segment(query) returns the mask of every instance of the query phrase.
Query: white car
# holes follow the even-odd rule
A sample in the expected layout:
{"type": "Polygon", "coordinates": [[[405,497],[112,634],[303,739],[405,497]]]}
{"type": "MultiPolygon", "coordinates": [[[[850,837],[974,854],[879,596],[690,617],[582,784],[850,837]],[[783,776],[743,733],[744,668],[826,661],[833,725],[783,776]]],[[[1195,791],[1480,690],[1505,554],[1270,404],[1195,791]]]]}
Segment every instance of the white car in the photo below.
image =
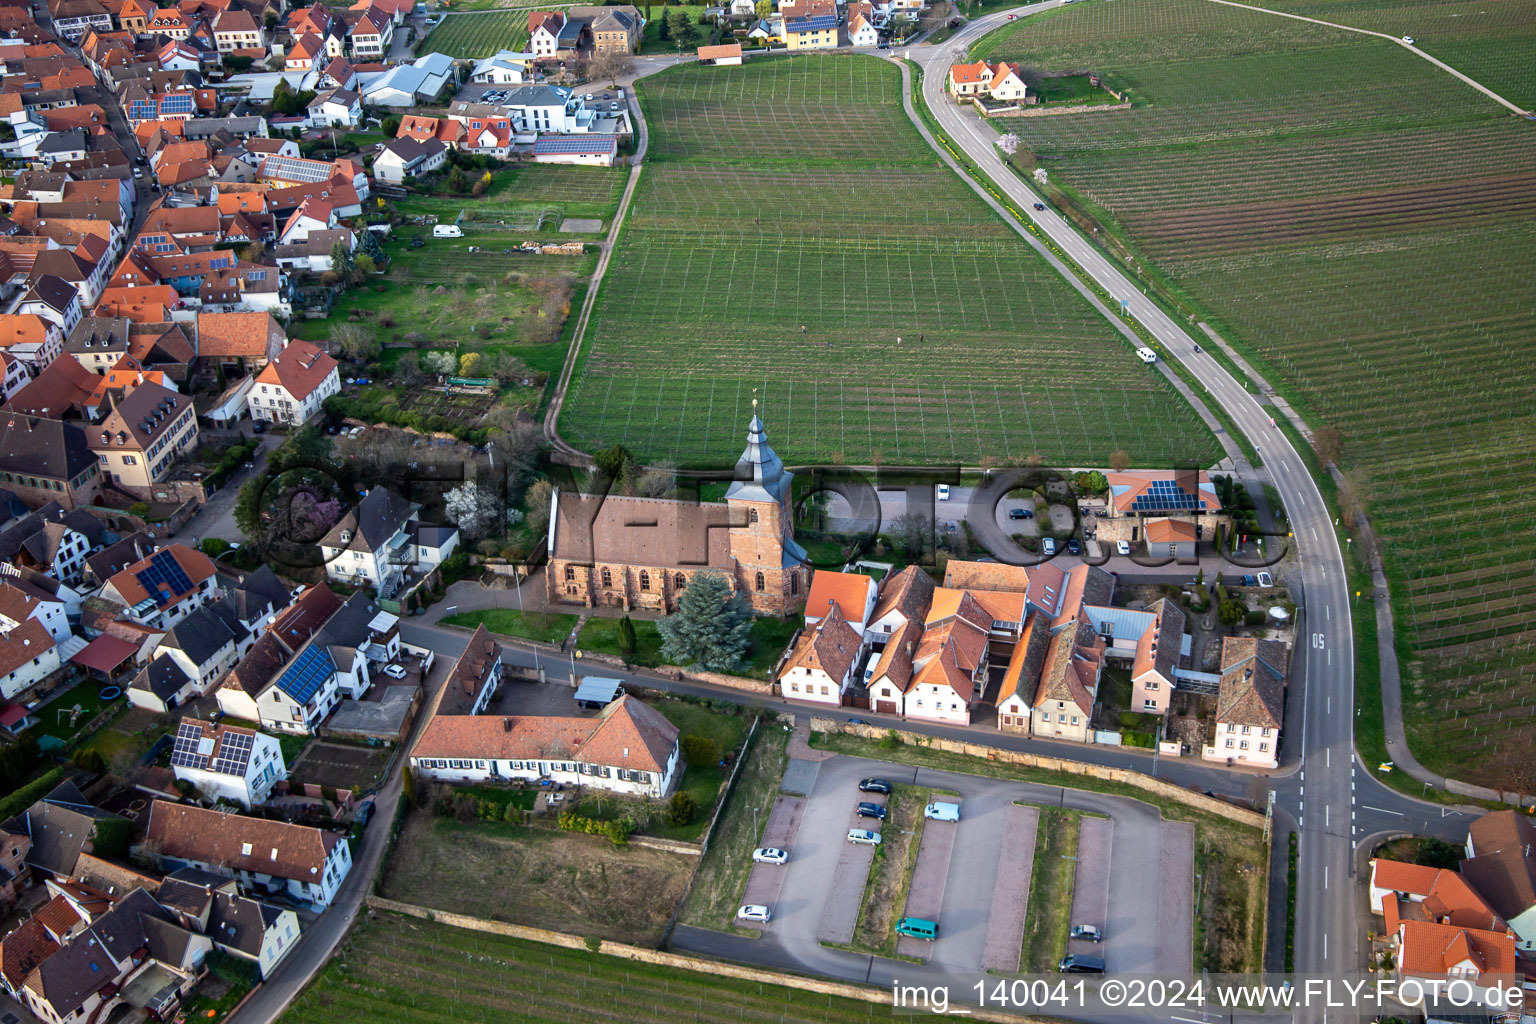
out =
{"type": "Polygon", "coordinates": [[[1415,41],[1414,37],[1407,35],[1401,36],[1401,41],[1409,45],[1413,45],[1415,41]]]}
{"type": "Polygon", "coordinates": [[[383,672],[390,677],[397,679],[404,679],[407,674],[404,668],[395,664],[383,665],[383,672]]]}
{"type": "Polygon", "coordinates": [[[960,805],[952,802],[933,802],[926,805],[924,813],[926,818],[940,821],[957,822],[960,817],[960,805]]]}
{"type": "Polygon", "coordinates": [[[1118,554],[1122,556],[1128,556],[1131,552],[1130,542],[1123,539],[1116,542],[1116,549],[1118,554]]]}
{"type": "Polygon", "coordinates": [[[1269,588],[1274,586],[1274,580],[1270,573],[1262,571],[1257,574],[1258,585],[1262,588],[1269,588]]]}
{"type": "Polygon", "coordinates": [[[738,910],[737,919],[740,920],[767,924],[771,919],[771,911],[766,905],[743,905],[738,910]]]}
{"type": "Polygon", "coordinates": [[[946,484],[939,484],[937,487],[937,498],[941,501],[946,501],[950,500],[950,485],[946,484]]]}
{"type": "Polygon", "coordinates": [[[788,857],[787,851],[775,848],[757,848],[752,855],[752,860],[759,863],[776,864],[781,865],[787,863],[788,857]]]}
{"type": "Polygon", "coordinates": [[[1151,364],[1157,362],[1157,355],[1155,351],[1150,348],[1144,347],[1137,348],[1137,355],[1144,363],[1151,364]]]}
{"type": "Polygon", "coordinates": [[[848,842],[865,845],[879,845],[882,840],[881,833],[864,829],[850,829],[847,835],[848,842]]]}

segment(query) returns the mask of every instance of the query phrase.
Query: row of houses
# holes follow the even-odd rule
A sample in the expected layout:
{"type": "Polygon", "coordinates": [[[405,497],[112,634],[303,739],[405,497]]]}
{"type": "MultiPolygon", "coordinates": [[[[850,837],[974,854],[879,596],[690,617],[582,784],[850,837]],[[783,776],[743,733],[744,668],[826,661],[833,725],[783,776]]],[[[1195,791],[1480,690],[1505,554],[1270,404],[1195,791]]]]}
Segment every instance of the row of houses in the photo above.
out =
{"type": "MultiPolygon", "coordinates": [[[[880,587],[865,574],[816,571],[805,610],[806,626],[777,670],[778,691],[790,700],[833,706],[856,702],[876,712],[920,720],[969,726],[986,704],[995,708],[997,727],[1004,731],[1077,742],[1093,742],[1104,667],[1117,664],[1130,671],[1132,711],[1166,715],[1172,693],[1184,680],[1205,679],[1188,668],[1191,641],[1181,608],[1166,598],[1136,609],[1113,605],[1115,577],[1096,566],[1082,564],[1066,570],[1050,563],[1028,568],[997,563],[950,560],[940,587],[917,565],[888,576],[880,587]],[[989,690],[995,670],[1001,670],[996,691],[989,690]]],[[[1214,733],[1202,756],[1227,763],[1272,768],[1278,764],[1288,654],[1281,642],[1227,636],[1222,645],[1214,733]]]]}

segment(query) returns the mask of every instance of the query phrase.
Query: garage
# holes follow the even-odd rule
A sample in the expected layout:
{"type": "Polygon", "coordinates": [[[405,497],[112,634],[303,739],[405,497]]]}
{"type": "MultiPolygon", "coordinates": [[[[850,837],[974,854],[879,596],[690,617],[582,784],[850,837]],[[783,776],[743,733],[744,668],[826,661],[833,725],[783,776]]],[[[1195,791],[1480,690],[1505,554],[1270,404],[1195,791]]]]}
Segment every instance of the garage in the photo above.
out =
{"type": "Polygon", "coordinates": [[[893,700],[877,700],[875,709],[877,713],[886,714],[897,714],[897,703],[893,700]]]}

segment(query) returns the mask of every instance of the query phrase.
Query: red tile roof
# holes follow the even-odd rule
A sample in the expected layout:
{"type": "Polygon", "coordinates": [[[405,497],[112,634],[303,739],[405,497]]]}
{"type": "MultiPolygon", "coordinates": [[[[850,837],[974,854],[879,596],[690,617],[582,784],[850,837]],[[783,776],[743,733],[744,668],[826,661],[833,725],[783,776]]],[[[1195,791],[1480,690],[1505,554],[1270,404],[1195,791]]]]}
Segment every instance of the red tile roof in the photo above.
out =
{"type": "Polygon", "coordinates": [[[330,851],[345,839],[339,834],[315,828],[156,800],[151,807],[147,836],[163,856],[207,864],[223,865],[227,870],[264,874],[308,883],[320,880],[330,851]]]}
{"type": "Polygon", "coordinates": [[[664,773],[677,744],[678,729],[660,713],[627,693],[605,708],[597,719],[556,716],[497,716],[441,715],[433,717],[412,752],[414,758],[452,758],[515,759],[560,757],[613,767],[664,773]]]}
{"type": "Polygon", "coordinates": [[[826,616],[834,603],[844,618],[851,623],[863,623],[865,611],[869,604],[869,595],[875,588],[874,580],[867,575],[818,569],[814,571],[805,609],[806,620],[817,619],[826,616]]]}
{"type": "MultiPolygon", "coordinates": [[[[185,574],[194,590],[204,581],[215,575],[215,567],[210,559],[199,551],[180,543],[174,543],[161,550],[170,553],[185,574]]],[[[135,574],[149,567],[150,561],[155,555],[130,565],[112,577],[107,583],[122,597],[127,606],[131,607],[151,596],[135,574]]],[[[167,604],[173,604],[185,598],[191,591],[171,595],[167,604]]]]}
{"type": "Polygon", "coordinates": [[[296,400],[302,401],[315,391],[329,376],[337,371],[338,362],[309,341],[294,340],[257,375],[257,384],[279,385],[296,400]]]}

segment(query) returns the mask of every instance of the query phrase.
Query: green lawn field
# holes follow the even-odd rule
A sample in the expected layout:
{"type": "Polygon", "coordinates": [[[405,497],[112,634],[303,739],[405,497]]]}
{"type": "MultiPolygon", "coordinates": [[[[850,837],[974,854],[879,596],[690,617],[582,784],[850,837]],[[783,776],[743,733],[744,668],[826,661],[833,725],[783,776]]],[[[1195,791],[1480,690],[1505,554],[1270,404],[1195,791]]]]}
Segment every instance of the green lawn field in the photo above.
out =
{"type": "Polygon", "coordinates": [[[874,57],[817,54],[755,59],[742,68],[679,66],[640,81],[639,89],[652,136],[647,162],[614,259],[603,283],[563,413],[563,436],[586,451],[620,442],[643,457],[714,465],[736,456],[755,391],[777,450],[788,460],[905,463],[1021,461],[1035,454],[1048,461],[1099,465],[1118,448],[1146,466],[1185,460],[1208,464],[1221,456],[1216,441],[1159,374],[1142,365],[1106,321],[940,163],[902,113],[898,69],[874,57]]]}
{"type": "MultiPolygon", "coordinates": [[[[1121,237],[1149,271],[1241,349],[1317,426],[1332,425],[1344,436],[1344,464],[1386,541],[1413,748],[1426,765],[1491,785],[1522,786],[1532,778],[1536,647],[1536,540],[1522,511],[1536,500],[1536,481],[1519,469],[1536,449],[1536,423],[1530,414],[1536,371],[1525,355],[1536,329],[1530,266],[1536,247],[1536,124],[1517,117],[1394,42],[1196,0],[1095,0],[1020,21],[983,40],[976,53],[1046,68],[1092,68],[1135,99],[1133,110],[1019,121],[1015,129],[1057,184],[1121,237]]],[[[1534,3],[1372,7],[1331,0],[1299,0],[1289,6],[1343,22],[1421,34],[1433,53],[1445,25],[1456,24],[1473,70],[1502,62],[1536,27],[1534,3]]],[[[1513,78],[1490,82],[1530,100],[1529,59],[1513,78]]]]}
{"type": "Polygon", "coordinates": [[[621,1020],[635,1024],[706,1024],[753,1021],[800,1024],[899,1019],[887,1003],[869,1003],[723,977],[719,973],[654,966],[619,958],[457,929],[430,921],[379,913],[359,923],[340,951],[283,1015],[284,1024],[327,1024],[371,1020],[411,1024],[452,1020],[458,1024],[502,1024],[507,1021],[578,1022],[621,1020]]]}

